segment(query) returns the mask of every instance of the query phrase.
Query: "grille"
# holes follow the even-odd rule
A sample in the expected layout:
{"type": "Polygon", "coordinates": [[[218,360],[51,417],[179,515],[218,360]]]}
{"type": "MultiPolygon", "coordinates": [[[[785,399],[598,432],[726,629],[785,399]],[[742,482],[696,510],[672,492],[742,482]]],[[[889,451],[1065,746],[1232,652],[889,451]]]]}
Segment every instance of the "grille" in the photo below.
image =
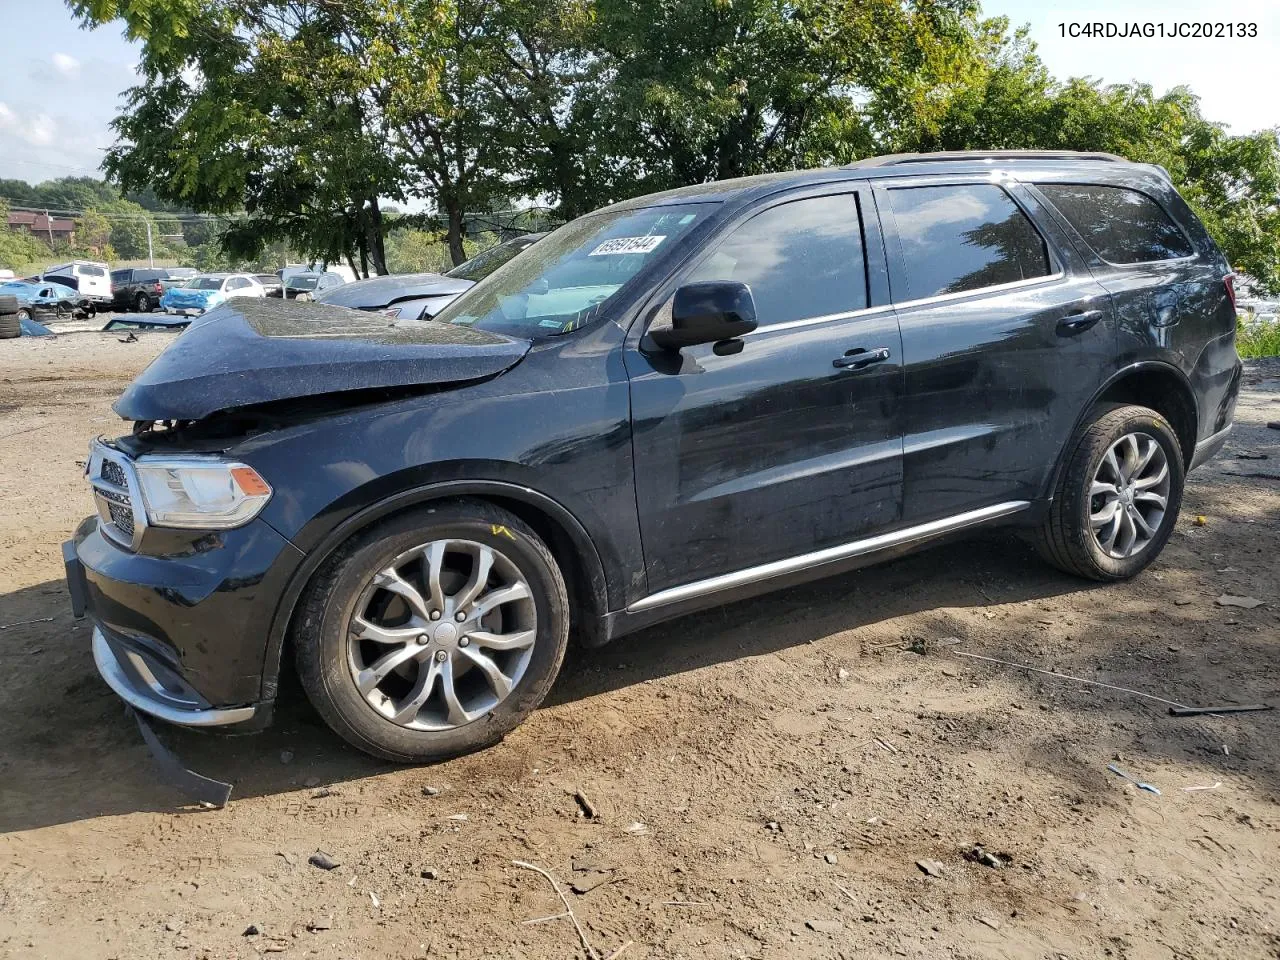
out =
{"type": "Polygon", "coordinates": [[[116,462],[104,459],[102,463],[101,472],[102,478],[109,483],[122,488],[127,488],[127,481],[123,468],[116,462]]]}
{"type": "Polygon", "coordinates": [[[91,458],[96,464],[96,476],[90,476],[96,497],[100,519],[103,524],[103,532],[124,546],[130,546],[135,537],[138,525],[129,491],[130,483],[128,466],[116,459],[114,454],[108,454],[104,445],[95,443],[91,451],[91,458]]]}
{"type": "MultiPolygon", "coordinates": [[[[99,489],[98,494],[106,501],[110,518],[113,524],[124,534],[132,538],[134,531],[134,517],[130,499],[127,495],[108,490],[99,489]]],[[[107,460],[104,464],[103,474],[106,475],[107,460]]],[[[121,468],[117,465],[111,464],[118,472],[121,468]]]]}
{"type": "Polygon", "coordinates": [[[133,513],[130,507],[112,502],[108,504],[109,514],[114,525],[124,534],[130,538],[134,536],[134,522],[133,513]]]}

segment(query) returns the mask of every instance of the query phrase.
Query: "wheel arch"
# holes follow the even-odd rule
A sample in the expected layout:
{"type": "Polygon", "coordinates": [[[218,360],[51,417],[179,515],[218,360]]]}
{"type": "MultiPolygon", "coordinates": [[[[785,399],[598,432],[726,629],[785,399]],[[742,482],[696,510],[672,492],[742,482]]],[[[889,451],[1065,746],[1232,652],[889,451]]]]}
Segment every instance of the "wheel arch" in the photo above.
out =
{"type": "Polygon", "coordinates": [[[568,588],[571,612],[575,617],[574,627],[588,645],[602,643],[601,624],[609,608],[608,585],[600,555],[585,527],[567,508],[546,494],[515,483],[493,480],[446,480],[416,486],[391,495],[364,507],[330,530],[307,555],[289,581],[271,621],[262,672],[262,700],[272,700],[277,694],[282,657],[299,600],[316,572],[341,544],[388,517],[437,501],[462,498],[479,499],[510,511],[530,526],[542,538],[560,566],[568,588]]]}
{"type": "Polygon", "coordinates": [[[1075,437],[1098,403],[1117,403],[1136,404],[1154,409],[1168,420],[1178,438],[1183,457],[1184,469],[1189,469],[1195,450],[1198,433],[1198,411],[1194,391],[1188,378],[1181,370],[1171,364],[1160,361],[1141,361],[1119,370],[1101,386],[1080,412],[1050,476],[1044,494],[1047,499],[1051,497],[1066,466],[1071,447],[1071,439],[1075,437]]]}

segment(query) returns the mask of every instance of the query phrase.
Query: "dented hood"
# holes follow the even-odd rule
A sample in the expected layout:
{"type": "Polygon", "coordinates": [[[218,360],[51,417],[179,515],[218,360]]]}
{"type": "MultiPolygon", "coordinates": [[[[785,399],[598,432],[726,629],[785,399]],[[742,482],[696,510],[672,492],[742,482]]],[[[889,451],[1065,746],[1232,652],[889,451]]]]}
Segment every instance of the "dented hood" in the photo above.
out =
{"type": "Polygon", "coordinates": [[[197,420],[219,411],[284,400],[369,389],[459,383],[494,376],[517,364],[530,347],[530,342],[461,326],[428,322],[393,323],[386,317],[323,304],[239,297],[199,318],[141,373],[112,407],[121,417],[131,420],[197,420]]]}

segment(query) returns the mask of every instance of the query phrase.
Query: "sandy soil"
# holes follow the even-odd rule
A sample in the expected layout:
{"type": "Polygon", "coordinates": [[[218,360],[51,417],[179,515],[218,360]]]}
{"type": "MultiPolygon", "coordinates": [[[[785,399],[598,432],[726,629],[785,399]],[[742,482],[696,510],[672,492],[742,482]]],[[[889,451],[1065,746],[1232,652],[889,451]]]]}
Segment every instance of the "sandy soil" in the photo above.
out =
{"type": "Polygon", "coordinates": [[[78,468],[91,435],[119,430],[109,402],[170,336],[81,334],[0,344],[0,883],[0,957],[253,958],[266,953],[325,958],[497,957],[549,960],[588,956],[568,918],[529,923],[564,911],[548,881],[512,861],[529,861],[555,874],[598,957],[645,958],[905,957],[1006,958],[1280,958],[1280,712],[1173,719],[1159,701],[971,659],[965,653],[1022,662],[1191,704],[1280,702],[1280,430],[1280,366],[1251,366],[1236,433],[1223,456],[1192,477],[1178,530],[1160,562],[1120,587],[1081,583],[1050,571],[1016,540],[994,535],[655,628],[600,651],[573,653],[548,705],[495,749],[429,768],[391,768],[345,748],[291,688],[272,731],[243,739],[165,730],[164,737],[195,770],[236,782],[228,809],[197,811],[159,782],[135,726],[93,671],[86,626],[71,619],[58,546],[91,505],[78,468]],[[1162,790],[1157,797],[1107,771],[1110,762],[1162,790]],[[1217,605],[1222,593],[1267,601],[1252,610],[1217,605]],[[997,857],[1000,868],[965,859],[976,843],[997,857]],[[307,863],[317,849],[342,864],[328,873],[307,863]],[[596,810],[584,817],[576,791],[596,810]]]}

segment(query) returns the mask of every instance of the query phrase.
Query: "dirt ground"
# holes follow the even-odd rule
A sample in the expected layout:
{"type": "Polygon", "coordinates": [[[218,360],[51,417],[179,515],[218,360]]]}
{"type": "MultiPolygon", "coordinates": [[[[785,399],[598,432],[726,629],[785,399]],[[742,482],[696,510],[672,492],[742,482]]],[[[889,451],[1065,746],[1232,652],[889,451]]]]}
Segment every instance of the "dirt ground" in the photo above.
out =
{"type": "Polygon", "coordinates": [[[545,878],[512,862],[527,861],[553,873],[598,957],[653,958],[1280,958],[1280,712],[1174,719],[1161,701],[972,659],[967,654],[1020,662],[1189,704],[1280,702],[1280,430],[1280,365],[1250,365],[1236,432],[1223,455],[1191,478],[1179,527],[1163,557],[1136,581],[1115,587],[1084,583],[1049,570],[1016,540],[997,534],[651,629],[603,650],[573,652],[548,704],[503,743],[481,754],[421,769],[378,764],[346,747],[290,689],[272,731],[239,739],[166,729],[161,734],[192,768],[236,784],[226,810],[197,810],[160,782],[135,726],[93,670],[86,626],[71,619],[58,546],[91,506],[78,464],[92,435],[120,429],[109,403],[171,336],[81,333],[0,344],[0,912],[0,957],[78,958],[437,957],[561,960],[588,956],[570,920],[561,903],[545,878]],[[1111,763],[1162,790],[1155,796],[1107,770],[1111,763]],[[1265,600],[1254,609],[1218,605],[1222,594],[1265,600]],[[328,873],[307,862],[320,849],[342,864],[328,873]],[[976,844],[995,856],[998,867],[965,859],[976,844]],[[596,811],[584,817],[578,790],[596,811]]]}

